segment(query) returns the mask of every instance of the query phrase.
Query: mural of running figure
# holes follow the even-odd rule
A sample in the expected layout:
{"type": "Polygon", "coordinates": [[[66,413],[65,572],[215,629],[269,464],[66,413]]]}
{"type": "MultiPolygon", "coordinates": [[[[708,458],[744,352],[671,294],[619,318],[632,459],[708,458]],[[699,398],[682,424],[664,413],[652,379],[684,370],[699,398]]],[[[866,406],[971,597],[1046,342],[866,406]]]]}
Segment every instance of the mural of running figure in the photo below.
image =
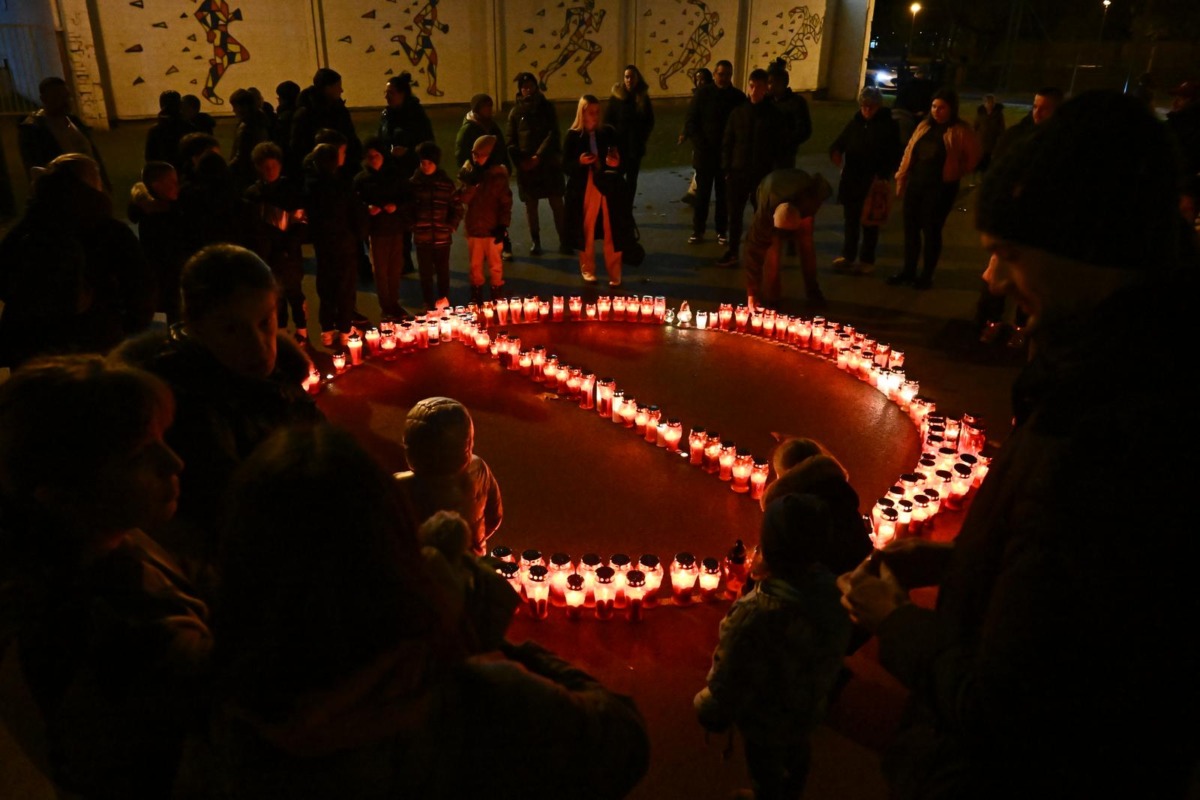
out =
{"type": "Polygon", "coordinates": [[[210,66],[204,87],[201,93],[204,98],[214,105],[223,105],[225,100],[216,94],[216,87],[228,67],[236,63],[244,62],[250,60],[250,55],[240,42],[229,34],[228,27],[230,23],[243,20],[240,8],[231,12],[227,0],[203,0],[193,14],[205,30],[207,42],[213,45],[213,56],[209,61],[210,66]]]}
{"type": "Polygon", "coordinates": [[[400,35],[399,42],[414,67],[418,66],[423,58],[427,61],[426,73],[427,77],[426,93],[432,96],[439,97],[445,93],[437,87],[437,69],[439,60],[438,53],[433,42],[433,34],[435,30],[445,34],[450,30],[449,24],[440,22],[438,16],[439,0],[428,0],[427,4],[413,17],[413,23],[417,30],[415,46],[409,46],[405,35],[400,35]]]}
{"type": "Polygon", "coordinates": [[[696,70],[709,64],[712,57],[712,49],[723,37],[725,32],[719,26],[719,14],[715,11],[709,11],[703,0],[687,0],[688,4],[695,6],[700,10],[701,16],[694,30],[683,47],[682,51],[676,60],[659,74],[660,89],[667,90],[669,78],[685,69],[689,81],[689,87],[693,83],[696,70]]]}
{"type": "Polygon", "coordinates": [[[821,15],[814,13],[810,14],[807,6],[792,7],[788,13],[793,34],[787,45],[778,57],[786,61],[790,69],[792,62],[806,60],[809,53],[805,40],[810,40],[816,44],[820,41],[823,24],[821,15]]]}
{"type": "Polygon", "coordinates": [[[567,65],[572,57],[581,52],[585,54],[577,71],[586,84],[592,84],[592,79],[588,71],[589,66],[603,51],[602,45],[588,38],[588,34],[594,34],[598,32],[606,14],[605,9],[595,10],[595,0],[583,0],[583,4],[567,8],[565,14],[565,22],[559,34],[560,38],[566,38],[559,55],[539,73],[539,89],[543,92],[547,90],[546,78],[567,65]]]}

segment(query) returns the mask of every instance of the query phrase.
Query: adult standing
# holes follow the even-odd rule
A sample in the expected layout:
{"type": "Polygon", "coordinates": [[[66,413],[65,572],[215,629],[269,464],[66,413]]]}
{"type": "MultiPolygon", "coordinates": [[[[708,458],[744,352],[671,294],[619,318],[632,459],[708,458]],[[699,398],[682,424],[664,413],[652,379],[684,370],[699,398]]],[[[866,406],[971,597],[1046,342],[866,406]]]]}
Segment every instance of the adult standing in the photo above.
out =
{"type": "Polygon", "coordinates": [[[782,112],[787,124],[787,132],[784,137],[784,149],[781,166],[794,167],[800,146],[809,140],[812,133],[811,115],[805,97],[789,88],[790,76],[785,63],[781,58],[771,63],[767,71],[769,100],[782,112]]]}
{"type": "Polygon", "coordinates": [[[907,146],[896,176],[896,197],[903,197],[904,239],[904,261],[902,270],[888,278],[888,285],[909,284],[920,290],[929,289],[941,254],[943,226],[958,194],[961,178],[974,170],[979,158],[979,145],[971,126],[960,119],[958,112],[958,94],[951,89],[943,88],[934,93],[929,116],[917,126],[907,146]],[[918,278],[916,266],[924,251],[923,270],[918,278]]]}
{"type": "Polygon", "coordinates": [[[769,173],[758,185],[754,216],[747,238],[743,264],[747,287],[747,304],[753,309],[778,307],[782,297],[781,272],[781,246],[786,242],[792,242],[799,256],[804,279],[806,301],[810,308],[825,308],[826,301],[818,283],[813,228],[815,214],[822,203],[832,195],[832,189],[822,176],[794,168],[780,168],[769,173]]]}
{"type": "Polygon", "coordinates": [[[829,151],[832,162],[842,170],[836,198],[844,209],[844,234],[842,254],[833,261],[833,268],[867,274],[873,271],[880,227],[862,225],[863,206],[875,180],[890,180],[898,165],[901,152],[898,127],[889,109],[882,107],[882,93],[876,87],[866,87],[858,94],[859,109],[831,145],[829,151]],[[859,251],[860,235],[862,244],[859,251]]]}
{"type": "Polygon", "coordinates": [[[508,117],[507,143],[509,154],[516,169],[519,199],[524,203],[531,239],[530,254],[536,256],[543,254],[540,235],[539,200],[546,199],[552,212],[561,254],[573,254],[565,229],[563,163],[558,121],[554,107],[538,88],[538,79],[530,72],[521,72],[515,78],[518,88],[515,104],[508,117]]]}
{"type": "Polygon", "coordinates": [[[158,161],[170,163],[178,170],[183,167],[178,146],[182,138],[196,129],[182,117],[182,98],[178,91],[168,90],[161,93],[159,97],[159,112],[154,123],[147,133],[144,151],[145,162],[158,161]]]}
{"type": "MultiPolygon", "coordinates": [[[[412,91],[411,76],[407,71],[388,79],[385,88],[385,107],[382,112],[378,132],[378,136],[387,148],[401,178],[403,191],[407,193],[411,177],[417,171],[419,160],[416,153],[417,146],[426,141],[435,141],[432,124],[419,98],[415,97],[412,91]]],[[[412,231],[406,228],[402,233],[403,273],[410,273],[415,270],[412,231]]]]}
{"type": "Polygon", "coordinates": [[[734,109],[746,102],[746,95],[732,84],[733,69],[731,61],[721,60],[715,65],[712,84],[697,87],[689,104],[686,118],[684,136],[692,140],[696,190],[693,206],[693,232],[688,241],[694,245],[703,241],[709,211],[710,197],[715,196],[714,226],[719,244],[727,245],[728,217],[726,183],[721,167],[722,146],[726,125],[734,109]]]}
{"type": "Polygon", "coordinates": [[[402,320],[406,315],[400,301],[400,288],[404,259],[404,235],[407,228],[404,222],[402,210],[405,202],[409,176],[402,175],[380,137],[370,137],[364,144],[362,168],[353,181],[354,191],[366,209],[368,238],[376,291],[383,318],[387,320],[402,320]]]}
{"type": "Polygon", "coordinates": [[[604,123],[613,127],[617,132],[621,157],[621,171],[628,185],[631,200],[636,194],[641,162],[646,152],[647,144],[655,122],[653,108],[646,83],[639,69],[633,64],[625,66],[622,81],[614,85],[604,113],[604,123]]]}
{"type": "Polygon", "coordinates": [[[1137,99],[1104,90],[1075,97],[988,172],[979,197],[977,224],[990,259],[984,278],[1028,309],[1032,358],[1013,385],[1015,428],[995,458],[952,544],[910,538],[884,550],[874,575],[865,565],[842,577],[843,603],[858,621],[878,634],[882,664],[912,690],[912,707],[885,763],[894,798],[1186,797],[1200,745],[1192,722],[1200,705],[1198,652],[1186,635],[1200,611],[1193,576],[1199,545],[1188,519],[1195,469],[1191,456],[1158,431],[1162,420],[1188,417],[1193,400],[1170,366],[1174,354],[1129,334],[1127,320],[1152,318],[1163,325],[1155,335],[1187,337],[1196,289],[1195,253],[1186,253],[1178,211],[1177,173],[1165,129],[1137,99]],[[908,603],[907,589],[937,583],[936,609],[908,603]],[[1154,496],[1154,503],[1106,502],[1101,496],[1119,472],[1121,497],[1154,496]],[[1154,469],[1122,469],[1138,463],[1154,469]]]}
{"type": "MultiPolygon", "coordinates": [[[[293,177],[302,175],[302,161],[315,147],[317,133],[323,129],[332,129],[345,136],[347,143],[346,164],[357,165],[361,158],[361,143],[343,96],[342,76],[331,68],[320,68],[315,72],[312,84],[301,91],[298,97],[286,153],[291,162],[285,171],[293,177]]],[[[347,178],[352,178],[356,167],[348,171],[347,178]]]]}
{"type": "Polygon", "coordinates": [[[725,179],[728,201],[728,248],[718,265],[730,267],[738,265],[743,227],[743,217],[746,204],[752,202],[759,182],[774,169],[786,166],[788,123],[782,112],[773,103],[767,102],[768,76],[766,70],[754,69],[749,76],[747,97],[749,102],[736,107],[731,114],[723,134],[721,154],[721,166],[725,179]]]}
{"type": "Polygon", "coordinates": [[[612,126],[600,123],[600,101],[594,96],[585,94],[579,99],[575,118],[564,139],[564,160],[568,174],[567,187],[567,225],[571,240],[579,251],[580,273],[586,284],[596,284],[594,245],[597,224],[602,215],[604,259],[611,289],[620,289],[622,280],[622,258],[617,243],[619,235],[610,206],[628,202],[628,188],[618,176],[621,159],[618,134],[612,126]]]}
{"type": "Polygon", "coordinates": [[[997,144],[1006,128],[1004,114],[1005,108],[1003,104],[998,102],[994,94],[984,94],[983,103],[978,106],[973,128],[979,140],[981,156],[977,168],[980,173],[985,172],[990,164],[997,144]]]}
{"type": "MultiPolygon", "coordinates": [[[[511,174],[512,165],[503,131],[495,120],[495,109],[494,102],[490,95],[481,93],[472,97],[469,110],[466,115],[456,137],[455,150],[455,163],[461,167],[471,160],[474,146],[481,136],[494,136],[496,140],[490,154],[488,165],[498,164],[504,166],[507,172],[511,174]]],[[[506,225],[500,256],[503,261],[512,261],[512,242],[506,225]]]]}
{"type": "Polygon", "coordinates": [[[42,105],[40,109],[24,118],[18,125],[18,144],[26,175],[31,178],[34,167],[45,167],[56,157],[70,153],[78,153],[89,157],[96,163],[104,190],[111,191],[111,185],[103,161],[91,135],[91,130],[80,118],[71,113],[72,93],[65,80],[59,77],[48,77],[39,82],[39,95],[42,105]]]}
{"type": "Polygon", "coordinates": [[[260,110],[258,101],[254,93],[247,89],[239,88],[229,95],[229,102],[238,122],[232,143],[229,165],[235,185],[239,192],[249,187],[257,178],[252,155],[254,148],[259,144],[270,139],[270,126],[266,115],[260,110]]]}
{"type": "Polygon", "coordinates": [[[1167,123],[1179,147],[1182,156],[1184,188],[1181,210],[1186,220],[1193,223],[1200,212],[1200,81],[1185,81],[1168,91],[1172,98],[1172,107],[1167,116],[1167,123]]]}

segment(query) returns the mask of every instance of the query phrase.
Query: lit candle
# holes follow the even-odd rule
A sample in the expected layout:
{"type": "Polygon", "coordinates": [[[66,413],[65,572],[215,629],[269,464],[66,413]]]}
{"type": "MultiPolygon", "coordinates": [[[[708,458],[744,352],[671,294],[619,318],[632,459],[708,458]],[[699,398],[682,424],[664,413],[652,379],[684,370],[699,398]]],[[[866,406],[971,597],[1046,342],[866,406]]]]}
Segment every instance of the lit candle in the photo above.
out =
{"type": "Polygon", "coordinates": [[[351,366],[359,365],[363,363],[363,343],[361,337],[356,333],[351,333],[347,340],[347,346],[349,354],[349,362],[351,366]]]}
{"type": "Polygon", "coordinates": [[[623,408],[625,401],[625,391],[613,389],[611,420],[615,423],[620,423],[624,421],[623,414],[623,408]]]}
{"type": "Polygon", "coordinates": [[[836,362],[838,368],[844,371],[850,369],[850,364],[857,362],[857,355],[852,348],[838,350],[836,362]]]}
{"type": "Polygon", "coordinates": [[[577,321],[581,318],[583,304],[581,296],[571,296],[569,299],[569,307],[570,317],[573,321],[577,321]]]}
{"type": "Polygon", "coordinates": [[[915,533],[921,532],[924,528],[929,515],[929,498],[923,493],[918,493],[913,496],[912,502],[913,506],[910,526],[910,530],[915,533]]]}
{"type": "Polygon", "coordinates": [[[612,310],[612,298],[609,296],[600,296],[598,299],[598,313],[600,321],[608,321],[610,318],[612,310]]]}
{"type": "Polygon", "coordinates": [[[437,321],[438,329],[439,341],[443,343],[451,342],[452,337],[452,322],[450,317],[443,317],[437,321]]]}
{"type": "Polygon", "coordinates": [[[898,511],[893,508],[886,508],[881,511],[878,522],[871,537],[875,547],[881,549],[887,546],[896,536],[899,517],[898,511]]]}
{"type": "Polygon", "coordinates": [[[697,329],[702,330],[707,329],[708,325],[708,312],[704,311],[698,311],[696,315],[695,321],[697,329]]]}
{"type": "Polygon", "coordinates": [[[548,570],[544,564],[536,564],[530,568],[526,579],[525,588],[530,610],[535,619],[543,620],[547,618],[549,613],[549,585],[547,581],[548,570]]]}
{"type": "Polygon", "coordinates": [[[584,372],[581,379],[579,391],[580,408],[588,410],[592,409],[595,404],[595,389],[596,377],[594,373],[584,372]]]}
{"type": "Polygon", "coordinates": [[[507,365],[508,369],[516,371],[520,369],[521,341],[519,337],[512,337],[507,344],[508,354],[507,365]]]}
{"type": "Polygon", "coordinates": [[[612,299],[612,312],[616,320],[620,321],[625,318],[626,304],[626,297],[619,295],[612,299]]]}
{"type": "MultiPolygon", "coordinates": [[[[525,322],[534,322],[540,318],[540,311],[541,303],[537,297],[531,297],[525,299],[524,303],[523,314],[525,322]]],[[[549,308],[547,304],[547,317],[549,313],[549,308]]]]}
{"type": "Polygon", "coordinates": [[[600,566],[595,573],[594,593],[595,601],[595,615],[597,619],[608,620],[612,618],[615,600],[614,577],[614,570],[608,566],[600,566]]]}
{"type": "Polygon", "coordinates": [[[721,579],[721,565],[717,558],[705,557],[701,563],[701,567],[698,578],[701,600],[709,602],[716,598],[721,579]]]}
{"type": "Polygon", "coordinates": [[[586,553],[581,558],[578,571],[584,578],[585,606],[593,606],[595,602],[595,580],[596,572],[602,564],[600,556],[595,553],[586,553]]]}
{"type": "Polygon", "coordinates": [[[636,409],[634,420],[634,426],[640,436],[645,436],[646,426],[649,419],[649,406],[641,406],[636,409]]]}
{"type": "Polygon", "coordinates": [[[887,497],[881,497],[876,502],[872,509],[870,517],[872,530],[877,530],[881,521],[883,511],[894,508],[895,504],[893,500],[887,497]]]}
{"type": "MultiPolygon", "coordinates": [[[[640,307],[641,320],[644,322],[650,321],[654,315],[654,297],[647,295],[642,297],[640,307]]],[[[665,313],[665,296],[664,298],[664,315],[665,313]]]]}
{"type": "Polygon", "coordinates": [[[686,605],[692,603],[694,589],[697,581],[698,573],[695,557],[690,552],[679,552],[671,564],[670,575],[672,586],[672,595],[676,605],[686,605]]]}
{"type": "Polygon", "coordinates": [[[495,302],[495,311],[498,324],[503,325],[507,323],[509,308],[508,300],[504,298],[501,298],[495,302]]]}
{"type": "Polygon", "coordinates": [[[725,331],[729,331],[734,314],[732,304],[720,304],[718,310],[718,322],[720,330],[725,331]]]}
{"type": "Polygon", "coordinates": [[[375,327],[371,327],[365,332],[364,341],[369,355],[377,355],[380,351],[380,345],[381,337],[380,330],[375,327]]]}
{"type": "Polygon", "coordinates": [[[631,569],[626,575],[627,617],[630,622],[640,622],[643,617],[644,598],[646,587],[646,574],[638,569],[631,569]]]}
{"type": "Polygon", "coordinates": [[[552,321],[559,322],[563,321],[565,302],[564,296],[552,296],[552,321]]]}
{"type": "Polygon", "coordinates": [[[751,333],[756,334],[762,334],[763,318],[763,309],[757,308],[752,311],[750,318],[750,323],[751,333]]]}
{"type": "Polygon", "coordinates": [[[585,316],[588,321],[595,321],[597,318],[597,309],[596,304],[588,303],[585,308],[585,316]]]}
{"type": "Polygon", "coordinates": [[[633,398],[625,399],[621,408],[621,419],[625,427],[630,428],[634,427],[638,413],[638,408],[636,402],[633,398]]]}
{"type": "Polygon", "coordinates": [[[952,475],[949,494],[945,501],[948,508],[954,509],[961,508],[965,498],[973,485],[973,469],[965,463],[955,463],[952,468],[952,475]]]}
{"type": "Polygon", "coordinates": [[[635,322],[638,320],[640,305],[636,296],[629,298],[626,303],[626,321],[635,322]]]}
{"type": "Polygon", "coordinates": [[[751,491],[751,498],[755,500],[759,500],[764,496],[766,484],[769,476],[770,466],[768,462],[756,460],[753,465],[750,477],[751,491]]]}
{"type": "Polygon", "coordinates": [[[510,323],[514,325],[521,323],[522,309],[522,301],[520,297],[513,297],[508,299],[508,311],[510,323]]]}
{"type": "Polygon", "coordinates": [[[889,367],[896,369],[903,368],[905,360],[905,355],[902,351],[892,350],[889,359],[889,367]]]}
{"type": "Polygon", "coordinates": [[[658,426],[661,419],[661,411],[657,405],[650,405],[647,410],[647,417],[645,425],[643,429],[643,436],[644,440],[653,444],[658,442],[658,426]]]}
{"type": "Polygon", "coordinates": [[[573,572],[566,577],[565,601],[567,619],[576,620],[581,618],[586,596],[583,576],[573,572]]]}
{"type": "Polygon", "coordinates": [[[568,396],[572,398],[578,398],[582,383],[582,369],[573,366],[569,371],[566,381],[566,387],[568,396]]]}
{"type": "MultiPolygon", "coordinates": [[[[548,301],[538,301],[537,303],[536,316],[537,320],[543,322],[550,320],[551,316],[551,303],[548,301]]],[[[527,321],[531,321],[533,320],[527,317],[527,321]]]]}
{"type": "Polygon", "coordinates": [[[682,439],[682,422],[677,418],[671,418],[667,420],[666,429],[663,434],[665,442],[665,446],[668,452],[674,453],[679,452],[679,446],[682,439]]]}
{"type": "Polygon", "coordinates": [[[719,476],[722,481],[728,481],[732,480],[732,469],[736,459],[737,454],[735,444],[730,441],[723,441],[720,446],[719,463],[719,476]]]}
{"type": "Polygon", "coordinates": [[[397,344],[395,330],[388,330],[381,335],[380,348],[385,361],[395,361],[397,344]]]}
{"type": "Polygon", "coordinates": [[[719,457],[722,446],[721,438],[719,433],[713,432],[708,434],[707,440],[704,451],[704,468],[707,473],[717,473],[719,469],[719,457]]]}
{"type": "Polygon", "coordinates": [[[509,561],[502,561],[496,568],[497,573],[501,575],[507,581],[509,586],[519,597],[523,596],[524,591],[518,563],[509,561]]]}
{"type": "Polygon", "coordinates": [[[614,607],[619,608],[624,608],[627,602],[626,587],[626,577],[631,567],[631,558],[625,553],[615,553],[610,556],[608,566],[614,570],[613,584],[614,590],[614,607]]]}
{"type": "Polygon", "coordinates": [[[490,343],[489,348],[489,352],[492,358],[503,360],[507,355],[507,336],[505,332],[501,331],[496,336],[490,343]]]}
{"type": "Polygon", "coordinates": [[[318,394],[320,390],[321,380],[320,372],[314,366],[311,367],[308,375],[302,384],[302,388],[310,394],[318,394]]]}
{"type": "Polygon", "coordinates": [[[522,374],[528,376],[532,369],[532,355],[527,351],[521,351],[519,355],[519,369],[522,374]]]}
{"type": "Polygon", "coordinates": [[[704,462],[704,449],[707,442],[707,431],[702,427],[693,427],[689,432],[688,438],[689,456],[689,464],[696,466],[702,466],[704,462]]]}
{"type": "Polygon", "coordinates": [[[545,562],[541,552],[539,550],[530,548],[523,551],[519,561],[522,579],[524,580],[533,566],[538,565],[544,566],[545,562]]]}
{"type": "Polygon", "coordinates": [[[773,338],[775,325],[775,311],[771,309],[768,309],[764,311],[762,319],[762,335],[773,338]]]}
{"type": "Polygon", "coordinates": [[[543,378],[543,382],[549,387],[556,386],[558,366],[558,359],[556,355],[550,353],[545,359],[542,372],[543,378]]]}
{"type": "Polygon", "coordinates": [[[748,566],[746,562],[746,549],[742,540],[737,538],[734,545],[728,552],[723,562],[723,569],[726,591],[730,597],[737,598],[746,580],[748,573],[748,566]]]}
{"type": "Polygon", "coordinates": [[[339,373],[343,372],[346,368],[347,357],[345,352],[339,351],[332,354],[332,364],[336,372],[339,373]]]}
{"type": "Polygon", "coordinates": [[[484,324],[489,327],[495,321],[496,315],[496,310],[491,301],[485,301],[482,309],[484,324]]]}
{"type": "Polygon", "coordinates": [[[555,387],[557,395],[566,395],[568,392],[568,380],[570,376],[570,371],[572,368],[568,365],[560,363],[556,369],[555,378],[555,387]]]}
{"type": "Polygon", "coordinates": [[[543,372],[545,364],[546,354],[545,346],[537,345],[532,349],[531,354],[532,358],[530,374],[535,382],[540,383],[543,381],[543,372]]]}
{"type": "Polygon", "coordinates": [[[612,412],[613,396],[615,389],[615,382],[613,378],[609,377],[599,378],[597,386],[595,406],[597,413],[602,417],[612,417],[612,412]]]}
{"type": "MultiPolygon", "coordinates": [[[[421,336],[418,332],[417,328],[411,323],[406,322],[400,326],[398,334],[398,346],[401,351],[405,353],[410,353],[419,347],[419,340],[421,336]]],[[[421,329],[423,332],[423,325],[421,329]]]]}
{"type": "Polygon", "coordinates": [[[665,320],[667,308],[666,300],[665,296],[654,296],[653,310],[654,320],[661,325],[665,320]]]}
{"type": "Polygon", "coordinates": [[[431,319],[426,322],[426,340],[429,346],[434,346],[439,344],[441,340],[440,325],[440,321],[436,319],[431,319]]]}
{"type": "Polygon", "coordinates": [[[740,333],[744,333],[750,315],[748,307],[743,305],[738,305],[735,310],[734,316],[736,327],[736,332],[740,333]]]}
{"type": "Polygon", "coordinates": [[[659,558],[652,554],[644,554],[638,559],[637,569],[644,574],[645,584],[643,602],[645,608],[652,608],[656,606],[658,601],[658,594],[663,576],[663,572],[659,558]]]}
{"type": "Polygon", "coordinates": [[[736,453],[735,459],[731,469],[732,480],[731,489],[739,493],[749,492],[749,481],[753,466],[753,455],[748,451],[740,448],[736,453]]]}
{"type": "Polygon", "coordinates": [[[574,571],[573,563],[569,555],[565,553],[559,552],[553,554],[550,559],[549,594],[551,604],[558,607],[566,606],[567,579],[574,571]]]}
{"type": "Polygon", "coordinates": [[[683,301],[680,305],[679,310],[676,317],[679,327],[684,328],[690,327],[693,318],[693,314],[687,301],[683,301]]]}

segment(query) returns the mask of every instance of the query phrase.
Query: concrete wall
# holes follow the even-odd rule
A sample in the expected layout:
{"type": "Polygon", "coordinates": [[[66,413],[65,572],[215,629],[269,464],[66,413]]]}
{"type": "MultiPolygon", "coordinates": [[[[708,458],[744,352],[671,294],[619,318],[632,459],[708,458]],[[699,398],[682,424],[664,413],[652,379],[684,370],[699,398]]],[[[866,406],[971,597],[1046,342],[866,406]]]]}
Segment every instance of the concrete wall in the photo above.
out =
{"type": "Polygon", "coordinates": [[[507,99],[515,92],[511,77],[522,70],[539,74],[551,99],[569,99],[587,91],[605,98],[628,62],[639,65],[655,96],[688,96],[692,71],[722,58],[732,59],[739,84],[750,70],[780,57],[788,61],[792,87],[803,92],[829,88],[834,96],[850,97],[857,91],[873,0],[728,0],[282,0],[270,3],[236,0],[44,0],[61,4],[73,71],[85,85],[95,85],[102,68],[108,97],[89,91],[88,116],[153,117],[159,92],[168,88],[201,96],[209,113],[229,113],[225,100],[235,88],[256,86],[270,99],[278,82],[289,79],[306,86],[316,68],[327,65],[343,74],[347,103],[356,107],[381,106],[383,85],[388,76],[409,70],[416,82],[418,96],[426,103],[463,103],[480,90],[507,99]]]}
{"type": "Polygon", "coordinates": [[[51,6],[44,0],[24,0],[15,3],[0,4],[0,62],[7,66],[0,68],[0,109],[14,111],[30,103],[36,104],[38,97],[37,87],[42,78],[52,76],[66,77],[58,50],[55,21],[51,6]]]}

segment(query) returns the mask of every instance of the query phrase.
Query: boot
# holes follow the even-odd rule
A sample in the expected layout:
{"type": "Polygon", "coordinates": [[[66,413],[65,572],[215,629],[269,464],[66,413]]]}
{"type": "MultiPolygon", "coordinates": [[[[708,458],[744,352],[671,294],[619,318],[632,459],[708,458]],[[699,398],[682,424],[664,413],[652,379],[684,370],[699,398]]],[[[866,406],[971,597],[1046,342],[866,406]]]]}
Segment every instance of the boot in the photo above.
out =
{"type": "MultiPolygon", "coordinates": [[[[507,296],[504,283],[493,285],[489,287],[491,299],[494,301],[507,296]]],[[[480,291],[482,292],[482,287],[480,287],[480,291]]]]}
{"type": "Polygon", "coordinates": [[[539,256],[543,254],[543,252],[540,241],[540,236],[535,233],[532,237],[532,243],[530,249],[530,256],[539,256]]]}
{"type": "Polygon", "coordinates": [[[471,285],[471,302],[481,306],[483,302],[483,287],[481,283],[480,285],[471,285]]]}

